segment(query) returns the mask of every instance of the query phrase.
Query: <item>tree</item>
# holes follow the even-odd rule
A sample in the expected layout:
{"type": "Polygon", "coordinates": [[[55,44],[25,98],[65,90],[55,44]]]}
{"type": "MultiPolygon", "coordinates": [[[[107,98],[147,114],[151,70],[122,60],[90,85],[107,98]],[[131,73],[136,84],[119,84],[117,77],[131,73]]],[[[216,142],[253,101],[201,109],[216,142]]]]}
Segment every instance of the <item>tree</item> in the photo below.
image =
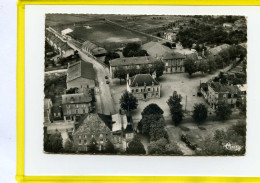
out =
{"type": "Polygon", "coordinates": [[[114,75],[115,77],[120,79],[120,86],[121,84],[121,79],[126,79],[126,70],[121,67],[117,68],[114,72],[114,75]]]}
{"type": "Polygon", "coordinates": [[[239,109],[240,109],[240,115],[244,116],[245,118],[247,110],[246,100],[245,98],[241,105],[239,109]]]}
{"type": "Polygon", "coordinates": [[[155,114],[162,115],[164,112],[163,111],[157,104],[153,103],[145,107],[141,114],[143,115],[141,116],[148,115],[157,115],[155,114]]]}
{"type": "Polygon", "coordinates": [[[109,154],[115,153],[115,149],[113,144],[112,144],[110,140],[107,140],[104,145],[103,153],[111,153],[109,154]]]}
{"type": "Polygon", "coordinates": [[[73,143],[70,139],[67,139],[64,146],[64,151],[70,153],[75,151],[73,143]]]}
{"type": "Polygon", "coordinates": [[[215,61],[214,56],[209,56],[207,62],[209,73],[210,73],[216,70],[216,66],[217,68],[215,61]]]}
{"type": "Polygon", "coordinates": [[[167,144],[165,147],[165,154],[174,155],[183,155],[183,153],[180,149],[178,145],[175,143],[174,142],[167,144]]]}
{"type": "Polygon", "coordinates": [[[126,149],[126,153],[129,154],[136,154],[134,155],[141,154],[146,154],[146,152],[144,146],[141,142],[139,138],[136,135],[130,143],[129,141],[128,147],[126,149]]]}
{"type": "Polygon", "coordinates": [[[221,104],[220,103],[217,107],[216,112],[216,117],[220,120],[224,120],[222,121],[229,119],[229,118],[232,113],[231,107],[227,104],[225,103],[221,104]]]}
{"type": "Polygon", "coordinates": [[[120,100],[120,105],[121,109],[122,109],[128,112],[128,116],[130,112],[131,111],[136,109],[138,105],[138,101],[134,95],[133,97],[133,94],[126,91],[125,91],[121,97],[120,100]]]}
{"type": "Polygon", "coordinates": [[[108,52],[107,54],[106,52],[104,63],[109,66],[109,61],[117,58],[120,58],[120,55],[118,53],[114,52],[108,52]]]}
{"type": "Polygon", "coordinates": [[[56,131],[56,133],[50,135],[45,142],[44,146],[44,150],[47,152],[51,152],[56,153],[61,152],[63,149],[62,142],[62,138],[60,132],[56,131]]]}
{"type": "Polygon", "coordinates": [[[91,153],[95,153],[98,152],[97,142],[96,142],[95,138],[90,139],[92,140],[87,144],[87,152],[91,153]]]}
{"type": "Polygon", "coordinates": [[[148,149],[148,154],[158,154],[156,155],[164,154],[165,152],[165,147],[168,143],[168,140],[164,138],[162,138],[156,141],[153,141],[149,144],[148,149]]]}
{"type": "Polygon", "coordinates": [[[165,71],[165,66],[163,62],[161,61],[155,61],[150,71],[151,73],[149,74],[152,74],[155,70],[156,74],[157,79],[158,78],[163,75],[164,69],[165,71]]]}
{"type": "Polygon", "coordinates": [[[123,48],[123,52],[122,52],[124,57],[142,56],[147,56],[148,54],[146,50],[141,50],[141,45],[137,43],[128,43],[124,49],[123,48]]]}
{"type": "Polygon", "coordinates": [[[187,72],[190,76],[197,71],[197,69],[196,64],[194,60],[190,58],[186,58],[186,60],[184,62],[185,72],[187,72]]]}
{"type": "Polygon", "coordinates": [[[193,114],[193,116],[192,116],[195,121],[200,124],[200,123],[205,121],[206,120],[208,111],[205,105],[203,104],[195,104],[193,114]]]}
{"type": "Polygon", "coordinates": [[[168,106],[170,107],[170,111],[172,116],[172,120],[176,126],[177,125],[182,121],[184,115],[183,114],[182,105],[181,103],[182,99],[181,95],[178,95],[176,91],[174,91],[172,97],[171,95],[167,102],[168,106]]]}
{"type": "Polygon", "coordinates": [[[207,73],[209,69],[209,66],[207,62],[206,61],[203,61],[199,62],[198,70],[202,72],[203,73],[207,73]]]}
{"type": "Polygon", "coordinates": [[[149,137],[151,141],[153,141],[157,140],[161,138],[165,138],[168,139],[168,135],[164,128],[165,126],[164,119],[162,115],[155,114],[152,114],[148,115],[144,115],[139,123],[140,123],[139,128],[141,129],[141,133],[149,137]]]}
{"type": "Polygon", "coordinates": [[[150,69],[148,66],[149,65],[143,64],[145,65],[141,65],[139,71],[140,74],[145,74],[149,73],[150,69]]]}

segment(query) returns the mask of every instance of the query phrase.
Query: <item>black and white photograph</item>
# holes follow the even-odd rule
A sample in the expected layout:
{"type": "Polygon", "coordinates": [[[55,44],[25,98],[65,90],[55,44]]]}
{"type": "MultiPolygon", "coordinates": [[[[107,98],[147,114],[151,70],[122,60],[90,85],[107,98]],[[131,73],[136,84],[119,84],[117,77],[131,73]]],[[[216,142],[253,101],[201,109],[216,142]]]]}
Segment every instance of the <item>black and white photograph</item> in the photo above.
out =
{"type": "Polygon", "coordinates": [[[45,21],[44,68],[44,99],[44,115],[43,124],[43,151],[47,154],[107,155],[162,156],[242,156],[246,155],[247,77],[247,17],[238,15],[186,15],[96,14],[65,14],[45,13],[45,21]]]}

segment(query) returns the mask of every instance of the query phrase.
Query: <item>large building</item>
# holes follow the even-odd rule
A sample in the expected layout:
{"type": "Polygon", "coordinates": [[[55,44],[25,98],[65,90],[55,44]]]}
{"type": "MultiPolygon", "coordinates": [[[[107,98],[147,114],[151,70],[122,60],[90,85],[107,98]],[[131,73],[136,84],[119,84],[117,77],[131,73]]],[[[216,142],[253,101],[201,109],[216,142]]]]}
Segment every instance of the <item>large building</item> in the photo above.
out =
{"type": "Polygon", "coordinates": [[[176,52],[167,52],[162,59],[165,64],[165,73],[172,73],[181,72],[185,72],[184,63],[185,58],[186,58],[183,54],[176,52]]]}
{"type": "Polygon", "coordinates": [[[108,52],[103,48],[89,41],[85,41],[82,45],[82,50],[86,53],[88,54],[96,57],[103,56],[108,52]]]}
{"type": "Polygon", "coordinates": [[[91,143],[95,142],[96,149],[100,151],[106,150],[106,144],[109,140],[113,144],[116,149],[120,150],[125,151],[127,146],[127,142],[131,141],[134,135],[132,128],[132,125],[128,122],[127,124],[123,124],[124,122],[125,115],[113,116],[94,113],[90,113],[82,118],[81,124],[79,126],[74,132],[73,135],[74,146],[75,146],[77,151],[81,151],[85,152],[90,150],[88,148],[91,143]],[[121,129],[116,129],[119,127],[121,129]]]}
{"type": "Polygon", "coordinates": [[[75,121],[81,117],[81,116],[86,114],[92,111],[93,110],[92,103],[92,96],[89,89],[83,89],[85,90],[81,93],[66,94],[62,95],[62,108],[64,119],[64,121],[75,121]]]}
{"type": "Polygon", "coordinates": [[[160,60],[151,56],[143,56],[141,57],[133,57],[117,58],[109,61],[110,65],[110,72],[112,76],[113,79],[114,77],[114,73],[116,69],[121,68],[125,69],[126,70],[132,67],[138,69],[142,66],[144,65],[150,67],[157,61],[161,61],[160,60]]]}
{"type": "Polygon", "coordinates": [[[222,85],[221,83],[217,82],[209,82],[211,83],[203,84],[201,85],[204,87],[201,87],[202,94],[203,94],[206,100],[213,109],[217,108],[218,105],[221,104],[225,103],[231,105],[231,107],[236,107],[237,100],[238,96],[238,90],[236,86],[230,85],[222,85]],[[206,94],[206,98],[205,96],[206,94]]]}
{"type": "Polygon", "coordinates": [[[152,77],[150,74],[138,74],[132,77],[129,77],[129,75],[127,75],[127,91],[133,94],[137,99],[141,99],[145,100],[151,98],[160,98],[160,85],[158,81],[156,79],[156,73],[153,73],[152,77]]]}
{"type": "Polygon", "coordinates": [[[67,85],[67,89],[74,88],[94,88],[95,86],[95,71],[93,67],[93,64],[83,61],[81,61],[71,64],[68,65],[67,76],[67,81],[66,79],[67,85]]]}

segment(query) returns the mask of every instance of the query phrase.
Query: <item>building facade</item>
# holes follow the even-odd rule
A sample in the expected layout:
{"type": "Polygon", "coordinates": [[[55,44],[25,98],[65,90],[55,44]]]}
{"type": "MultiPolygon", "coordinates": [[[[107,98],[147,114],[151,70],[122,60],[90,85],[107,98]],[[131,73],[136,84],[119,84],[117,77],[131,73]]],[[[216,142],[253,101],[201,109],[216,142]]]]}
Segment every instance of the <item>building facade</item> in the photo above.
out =
{"type": "Polygon", "coordinates": [[[152,66],[156,61],[160,61],[160,60],[151,56],[144,56],[140,57],[132,57],[120,58],[114,59],[109,61],[110,65],[110,72],[113,79],[115,77],[114,73],[116,69],[122,68],[126,70],[133,67],[137,69],[138,69],[144,65],[149,67],[153,67],[152,66]]]}
{"type": "Polygon", "coordinates": [[[153,73],[152,77],[150,74],[138,74],[132,77],[129,77],[129,75],[127,75],[127,91],[131,93],[138,99],[147,100],[145,99],[154,98],[160,98],[160,84],[156,79],[156,73],[153,73]]]}
{"type": "Polygon", "coordinates": [[[93,66],[93,64],[83,61],[81,61],[71,64],[68,65],[67,76],[66,83],[67,81],[67,89],[74,88],[94,88],[95,86],[95,72],[93,66]]]}
{"type": "Polygon", "coordinates": [[[176,52],[167,52],[162,59],[165,64],[165,72],[163,73],[170,73],[185,72],[184,63],[185,58],[186,58],[183,54],[176,52]]]}

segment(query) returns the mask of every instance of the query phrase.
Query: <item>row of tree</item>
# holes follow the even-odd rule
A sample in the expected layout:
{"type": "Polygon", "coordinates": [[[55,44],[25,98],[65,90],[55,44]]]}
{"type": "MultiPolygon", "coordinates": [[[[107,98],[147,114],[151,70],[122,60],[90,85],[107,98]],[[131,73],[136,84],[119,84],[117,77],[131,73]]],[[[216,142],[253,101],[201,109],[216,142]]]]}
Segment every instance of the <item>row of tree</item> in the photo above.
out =
{"type": "Polygon", "coordinates": [[[220,69],[224,67],[225,66],[229,65],[232,63],[238,58],[241,60],[245,60],[243,59],[245,58],[247,53],[246,49],[239,45],[234,45],[236,46],[231,46],[228,48],[221,51],[216,55],[215,56],[209,53],[208,52],[207,59],[206,59],[198,61],[199,60],[195,60],[189,57],[187,57],[184,63],[185,71],[186,72],[191,76],[194,73],[199,71],[203,73],[210,73],[216,70],[216,69],[220,69]]]}

